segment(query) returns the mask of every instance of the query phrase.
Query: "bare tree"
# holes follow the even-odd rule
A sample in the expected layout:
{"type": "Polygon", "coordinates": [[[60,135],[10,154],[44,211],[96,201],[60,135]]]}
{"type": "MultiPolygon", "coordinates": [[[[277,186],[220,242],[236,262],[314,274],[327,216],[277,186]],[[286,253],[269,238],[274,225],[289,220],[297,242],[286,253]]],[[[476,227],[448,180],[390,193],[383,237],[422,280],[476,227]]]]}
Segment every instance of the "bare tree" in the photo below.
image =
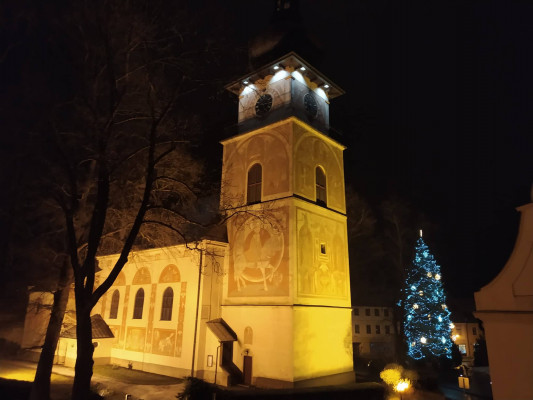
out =
{"type": "MultiPolygon", "coordinates": [[[[59,46],[66,55],[74,88],[72,98],[56,106],[46,125],[33,138],[39,148],[41,157],[34,162],[40,173],[34,183],[42,200],[40,211],[62,216],[65,247],[73,277],[76,308],[77,357],[72,398],[85,399],[89,397],[94,351],[91,333],[91,311],[101,297],[110,287],[126,263],[131,250],[137,247],[193,242],[209,223],[209,216],[213,216],[197,198],[201,185],[202,165],[189,155],[187,149],[198,130],[199,122],[186,106],[200,83],[202,67],[213,53],[199,45],[185,10],[155,2],[148,4],[117,0],[73,4],[63,19],[58,19],[58,29],[70,36],[59,46]],[[97,256],[112,252],[121,254],[109,274],[96,283],[97,256]]],[[[43,351],[32,395],[33,399],[49,398],[49,375],[61,320],[54,317],[47,337],[49,345],[43,351]]],[[[61,284],[56,292],[58,316],[63,308],[64,292],[60,289],[68,286],[70,271],[62,269],[61,284]]]]}
{"type": "Polygon", "coordinates": [[[407,202],[397,197],[394,197],[381,203],[381,208],[384,224],[384,247],[387,255],[386,272],[388,279],[384,282],[392,295],[393,305],[393,328],[395,335],[395,354],[397,362],[404,362],[406,354],[405,343],[403,328],[404,310],[402,305],[403,295],[402,289],[407,275],[407,267],[410,263],[413,257],[417,230],[416,221],[417,217],[407,202]]]}

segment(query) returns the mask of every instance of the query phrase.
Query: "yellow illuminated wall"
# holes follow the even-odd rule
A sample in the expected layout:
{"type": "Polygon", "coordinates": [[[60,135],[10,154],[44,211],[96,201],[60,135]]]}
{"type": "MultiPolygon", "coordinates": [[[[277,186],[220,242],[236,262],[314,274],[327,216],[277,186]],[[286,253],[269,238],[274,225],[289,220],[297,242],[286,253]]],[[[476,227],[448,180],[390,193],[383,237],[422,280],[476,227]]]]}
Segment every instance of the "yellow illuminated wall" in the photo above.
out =
{"type": "Polygon", "coordinates": [[[307,304],[312,303],[349,306],[349,274],[348,269],[346,228],[345,217],[331,213],[325,214],[322,210],[300,201],[296,211],[297,242],[298,302],[307,304]]]}
{"type": "Polygon", "coordinates": [[[351,335],[351,310],[339,308],[311,307],[295,307],[294,312],[294,380],[301,380],[315,378],[328,375],[353,371],[353,363],[351,335]]]}
{"type": "Polygon", "coordinates": [[[240,207],[246,207],[244,212],[237,212],[228,222],[229,256],[226,298],[251,297],[285,297],[281,302],[288,304],[299,302],[321,304],[328,298],[332,300],[329,304],[349,306],[350,298],[345,210],[344,184],[342,154],[344,147],[295,118],[289,118],[283,121],[231,139],[224,142],[223,187],[220,206],[230,214],[240,207]],[[250,168],[260,162],[263,171],[262,184],[262,203],[246,206],[247,175],[250,168]],[[327,204],[329,209],[315,205],[316,197],[315,168],[319,166],[325,171],[327,183],[327,204]]]}
{"type": "MultiPolygon", "coordinates": [[[[197,322],[201,333],[194,348],[195,368],[197,374],[203,375],[206,367],[204,360],[198,360],[198,354],[216,354],[217,343],[206,339],[205,326],[201,327],[211,315],[217,315],[217,308],[211,314],[211,302],[220,303],[217,299],[222,278],[218,276],[214,264],[222,265],[226,250],[225,245],[212,242],[204,251],[202,259],[199,252],[187,250],[185,246],[176,246],[130,253],[130,259],[110,289],[102,298],[95,308],[95,312],[100,312],[115,336],[110,352],[111,362],[126,367],[130,362],[135,369],[181,377],[189,375],[192,367],[195,326],[197,322]],[[171,320],[161,320],[163,292],[170,287],[173,293],[171,320]],[[138,319],[133,318],[136,293],[142,288],[144,292],[144,297],[142,318],[138,319]],[[112,319],[110,314],[112,297],[116,289],[120,293],[120,298],[117,316],[112,319]],[[197,296],[202,299],[197,310],[197,296]],[[208,292],[204,294],[204,286],[208,287],[208,292]],[[200,279],[200,293],[198,289],[198,279],[200,279]],[[200,274],[200,262],[202,266],[202,274],[200,274]],[[210,311],[205,312],[205,306],[210,311]]],[[[117,255],[99,258],[102,277],[106,275],[116,260],[117,255]]]]}
{"type": "Polygon", "coordinates": [[[325,170],[327,179],[327,203],[329,208],[336,210],[342,213],[346,213],[342,151],[346,148],[331,139],[297,120],[293,125],[293,138],[294,144],[293,148],[294,158],[294,193],[310,200],[315,201],[315,170],[318,165],[325,170]]]}
{"type": "Polygon", "coordinates": [[[293,117],[224,141],[221,207],[230,217],[227,223],[229,251],[226,263],[221,315],[237,334],[239,339],[234,348],[234,363],[242,369],[244,355],[253,356],[253,383],[258,386],[291,386],[295,382],[353,370],[351,332],[351,313],[342,153],[345,147],[293,117]],[[248,170],[257,162],[263,166],[261,204],[246,205],[248,170]],[[316,167],[322,168],[326,175],[327,207],[316,205],[316,167]],[[254,334],[252,343],[244,343],[245,329],[254,334]]]}
{"type": "Polygon", "coordinates": [[[288,206],[266,211],[258,209],[258,215],[254,215],[254,212],[236,215],[228,226],[228,236],[230,240],[228,292],[228,297],[270,297],[289,296],[289,268],[288,251],[289,237],[287,233],[289,214],[288,206]]]}

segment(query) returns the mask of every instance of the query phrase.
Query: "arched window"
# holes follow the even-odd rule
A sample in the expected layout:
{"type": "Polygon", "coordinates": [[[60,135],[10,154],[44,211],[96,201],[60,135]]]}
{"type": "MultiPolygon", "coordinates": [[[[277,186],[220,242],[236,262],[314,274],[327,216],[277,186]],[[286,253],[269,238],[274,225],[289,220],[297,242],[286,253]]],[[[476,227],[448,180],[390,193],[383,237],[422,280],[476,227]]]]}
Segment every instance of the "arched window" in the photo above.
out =
{"type": "Polygon", "coordinates": [[[323,206],[327,206],[327,198],[326,177],[325,173],[322,168],[317,166],[316,169],[316,203],[323,206]]]}
{"type": "Polygon", "coordinates": [[[134,306],[133,319],[142,319],[144,300],[144,291],[141,287],[136,293],[134,306]]]}
{"type": "Polygon", "coordinates": [[[111,302],[109,317],[111,319],[116,319],[118,314],[118,310],[120,298],[120,295],[119,290],[115,290],[113,293],[112,297],[111,302]]]}
{"type": "Polygon", "coordinates": [[[253,331],[251,327],[247,326],[244,331],[244,344],[247,344],[252,345],[253,343],[253,331]]]}
{"type": "Polygon", "coordinates": [[[169,287],[164,291],[162,300],[161,317],[160,319],[163,321],[170,321],[172,318],[173,296],[173,292],[172,288],[169,287]]]}
{"type": "Polygon", "coordinates": [[[261,198],[262,174],[262,168],[260,164],[257,163],[252,166],[248,172],[247,200],[247,204],[253,204],[261,202],[261,198]]]}

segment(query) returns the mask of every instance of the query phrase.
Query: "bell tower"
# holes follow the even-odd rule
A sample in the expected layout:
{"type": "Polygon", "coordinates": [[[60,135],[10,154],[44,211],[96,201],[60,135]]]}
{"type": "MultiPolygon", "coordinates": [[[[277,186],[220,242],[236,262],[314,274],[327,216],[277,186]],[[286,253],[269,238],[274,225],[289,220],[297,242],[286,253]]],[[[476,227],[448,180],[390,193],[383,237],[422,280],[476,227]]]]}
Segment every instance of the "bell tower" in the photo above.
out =
{"type": "Polygon", "coordinates": [[[244,379],[257,386],[270,387],[292,387],[300,383],[311,384],[317,378],[336,375],[354,382],[351,336],[351,310],[343,158],[343,146],[328,136],[330,100],[342,94],[342,90],[293,51],[225,87],[239,98],[239,134],[223,141],[223,157],[221,207],[229,217],[227,224],[229,245],[226,259],[221,316],[238,337],[233,352],[233,361],[244,373],[244,379]]]}

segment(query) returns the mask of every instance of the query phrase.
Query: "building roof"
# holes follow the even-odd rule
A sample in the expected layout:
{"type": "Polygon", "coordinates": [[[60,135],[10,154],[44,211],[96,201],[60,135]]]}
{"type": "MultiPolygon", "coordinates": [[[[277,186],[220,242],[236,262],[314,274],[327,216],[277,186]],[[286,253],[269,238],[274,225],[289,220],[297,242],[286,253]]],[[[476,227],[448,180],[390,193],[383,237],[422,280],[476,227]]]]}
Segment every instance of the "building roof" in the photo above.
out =
{"type": "MultiPolygon", "coordinates": [[[[100,314],[96,314],[91,317],[92,333],[92,339],[114,338],[114,335],[107,324],[103,319],[100,314]]],[[[63,332],[62,331],[59,337],[76,339],[76,325],[69,325],[63,332]]]]}
{"type": "Polygon", "coordinates": [[[216,335],[220,342],[237,341],[237,335],[222,318],[218,318],[207,322],[207,325],[212,332],[216,335]]]}
{"type": "Polygon", "coordinates": [[[227,229],[225,224],[217,224],[212,227],[203,235],[202,239],[208,240],[212,240],[224,243],[228,243],[227,233],[227,229]]]}
{"type": "Polygon", "coordinates": [[[225,86],[227,90],[239,96],[245,81],[255,82],[257,80],[265,78],[266,76],[275,74],[275,68],[279,66],[283,69],[289,68],[293,70],[302,68],[310,81],[314,83],[319,87],[323,87],[329,99],[332,99],[344,94],[344,90],[334,83],[333,81],[317,70],[308,62],[294,52],[289,52],[283,56],[267,64],[253,72],[247,74],[232,82],[225,86]]]}

